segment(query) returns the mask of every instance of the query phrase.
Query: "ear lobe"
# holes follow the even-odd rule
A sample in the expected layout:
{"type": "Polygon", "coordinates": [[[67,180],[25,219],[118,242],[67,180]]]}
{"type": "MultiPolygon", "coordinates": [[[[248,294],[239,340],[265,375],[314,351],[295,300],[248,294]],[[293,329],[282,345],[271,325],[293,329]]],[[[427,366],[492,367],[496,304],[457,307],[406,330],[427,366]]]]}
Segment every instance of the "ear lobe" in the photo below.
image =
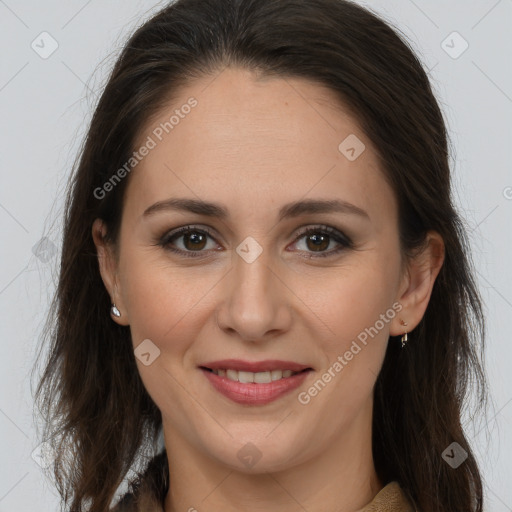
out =
{"type": "Polygon", "coordinates": [[[429,231],[426,236],[425,246],[408,261],[405,278],[406,282],[405,289],[398,300],[402,306],[402,309],[393,322],[389,333],[394,336],[401,335],[405,332],[410,332],[417,326],[423,317],[428,305],[432,292],[435,281],[441,269],[445,256],[444,243],[442,238],[436,231],[429,231]],[[407,322],[407,328],[404,328],[402,321],[407,322]]]}
{"type": "Polygon", "coordinates": [[[120,325],[128,325],[126,309],[124,307],[121,296],[119,292],[117,278],[117,262],[112,244],[107,239],[107,229],[103,220],[98,218],[94,222],[92,228],[92,236],[97,252],[99,268],[104,285],[111,298],[111,302],[115,304],[117,308],[121,313],[121,317],[113,316],[109,310],[104,314],[110,314],[113,320],[120,325]]]}

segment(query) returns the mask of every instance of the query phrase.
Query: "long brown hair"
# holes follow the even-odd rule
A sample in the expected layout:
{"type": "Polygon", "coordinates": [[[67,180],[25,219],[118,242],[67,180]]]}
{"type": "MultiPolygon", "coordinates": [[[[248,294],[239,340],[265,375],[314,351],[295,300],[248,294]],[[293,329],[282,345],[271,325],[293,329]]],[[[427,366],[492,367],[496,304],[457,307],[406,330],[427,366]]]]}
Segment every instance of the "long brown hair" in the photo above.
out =
{"type": "Polygon", "coordinates": [[[356,114],[363,131],[377,149],[383,172],[392,186],[399,205],[399,228],[403,254],[409,255],[424,242],[427,230],[436,230],[445,240],[445,261],[434,286],[429,306],[420,324],[408,335],[413,341],[402,351],[397,343],[389,343],[383,366],[375,387],[373,426],[373,452],[377,471],[383,483],[396,479],[421,512],[482,512],[482,477],[461,425],[461,410],[473,385],[477,404],[485,404],[486,388],[482,362],[484,331],[482,308],[470,265],[468,244],[464,228],[452,202],[448,141],[443,117],[422,64],[402,36],[372,12],[346,0],[180,0],[169,5],[148,20],[130,38],[117,61],[96,108],[67,195],[59,282],[45,333],[49,352],[36,392],[37,403],[46,423],[45,438],[54,446],[56,457],[53,473],[64,503],[71,512],[108,510],[116,490],[129,470],[143,465],[144,456],[154,452],[162,416],[144,388],[135,363],[129,328],[117,325],[109,316],[110,298],[101,279],[90,226],[97,217],[106,221],[110,242],[117,243],[127,176],[99,198],[96,192],[129,160],[141,128],[179,88],[195,77],[214,75],[227,66],[236,66],[278,77],[301,77],[328,87],[356,114]],[[442,452],[455,441],[468,453],[468,458],[455,470],[442,459],[442,452]]]}

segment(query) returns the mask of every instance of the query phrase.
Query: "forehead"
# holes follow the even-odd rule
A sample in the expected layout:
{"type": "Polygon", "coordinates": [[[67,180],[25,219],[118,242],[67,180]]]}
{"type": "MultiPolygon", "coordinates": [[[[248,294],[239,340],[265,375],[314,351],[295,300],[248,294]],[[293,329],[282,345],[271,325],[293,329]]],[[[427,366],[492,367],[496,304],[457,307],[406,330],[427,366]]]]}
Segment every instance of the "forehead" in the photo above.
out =
{"type": "Polygon", "coordinates": [[[329,89],[306,80],[293,78],[262,78],[247,70],[227,68],[218,74],[197,80],[182,88],[169,104],[150,120],[141,131],[135,149],[151,140],[150,149],[131,174],[127,195],[132,205],[142,211],[149,203],[180,195],[216,200],[240,209],[247,203],[269,204],[289,202],[307,195],[341,197],[376,207],[393,207],[393,195],[379,167],[376,151],[359,126],[357,120],[329,89]]]}

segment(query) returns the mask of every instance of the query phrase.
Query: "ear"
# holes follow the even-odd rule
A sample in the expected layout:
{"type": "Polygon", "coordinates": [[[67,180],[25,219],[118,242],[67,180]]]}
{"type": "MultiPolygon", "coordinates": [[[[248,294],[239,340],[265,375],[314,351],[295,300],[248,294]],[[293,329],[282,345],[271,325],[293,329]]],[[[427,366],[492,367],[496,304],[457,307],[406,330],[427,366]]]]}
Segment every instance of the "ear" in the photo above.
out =
{"type": "Polygon", "coordinates": [[[111,298],[111,303],[114,303],[122,315],[118,318],[110,313],[113,320],[120,325],[129,325],[127,310],[124,305],[122,299],[122,295],[119,289],[119,285],[117,277],[118,273],[118,263],[113,245],[106,237],[107,229],[103,220],[98,218],[94,222],[92,228],[92,236],[97,252],[100,273],[105,287],[111,298]]]}
{"type": "Polygon", "coordinates": [[[434,284],[444,261],[445,253],[444,242],[440,234],[434,231],[429,231],[426,236],[425,245],[409,259],[406,265],[397,300],[403,306],[399,314],[393,319],[390,330],[391,336],[397,336],[413,330],[419,323],[423,317],[429,302],[434,284]],[[401,321],[407,322],[405,327],[401,321]]]}

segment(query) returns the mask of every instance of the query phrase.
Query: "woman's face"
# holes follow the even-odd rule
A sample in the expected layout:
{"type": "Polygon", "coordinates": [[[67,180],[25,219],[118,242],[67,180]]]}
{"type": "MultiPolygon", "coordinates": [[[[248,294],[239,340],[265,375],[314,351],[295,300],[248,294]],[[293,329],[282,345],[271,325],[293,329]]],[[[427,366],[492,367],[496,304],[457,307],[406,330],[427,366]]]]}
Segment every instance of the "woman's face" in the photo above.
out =
{"type": "Polygon", "coordinates": [[[168,452],[182,450],[245,472],[263,472],[291,467],[340,446],[355,446],[370,433],[373,387],[384,357],[389,335],[404,332],[399,319],[408,317],[399,300],[409,284],[401,271],[396,200],[380,169],[375,150],[354,119],[337,103],[332,91],[300,79],[258,79],[251,72],[228,68],[217,76],[191,83],[143,131],[137,143],[140,160],[131,172],[125,198],[115,271],[116,287],[110,290],[122,315],[117,321],[130,326],[139,372],[152,399],[161,410],[168,452]],[[304,370],[296,376],[278,370],[304,370]],[[260,383],[235,383],[255,379],[260,383]],[[186,226],[190,232],[175,233],[186,226]],[[210,370],[221,368],[219,376],[210,370]]]}

